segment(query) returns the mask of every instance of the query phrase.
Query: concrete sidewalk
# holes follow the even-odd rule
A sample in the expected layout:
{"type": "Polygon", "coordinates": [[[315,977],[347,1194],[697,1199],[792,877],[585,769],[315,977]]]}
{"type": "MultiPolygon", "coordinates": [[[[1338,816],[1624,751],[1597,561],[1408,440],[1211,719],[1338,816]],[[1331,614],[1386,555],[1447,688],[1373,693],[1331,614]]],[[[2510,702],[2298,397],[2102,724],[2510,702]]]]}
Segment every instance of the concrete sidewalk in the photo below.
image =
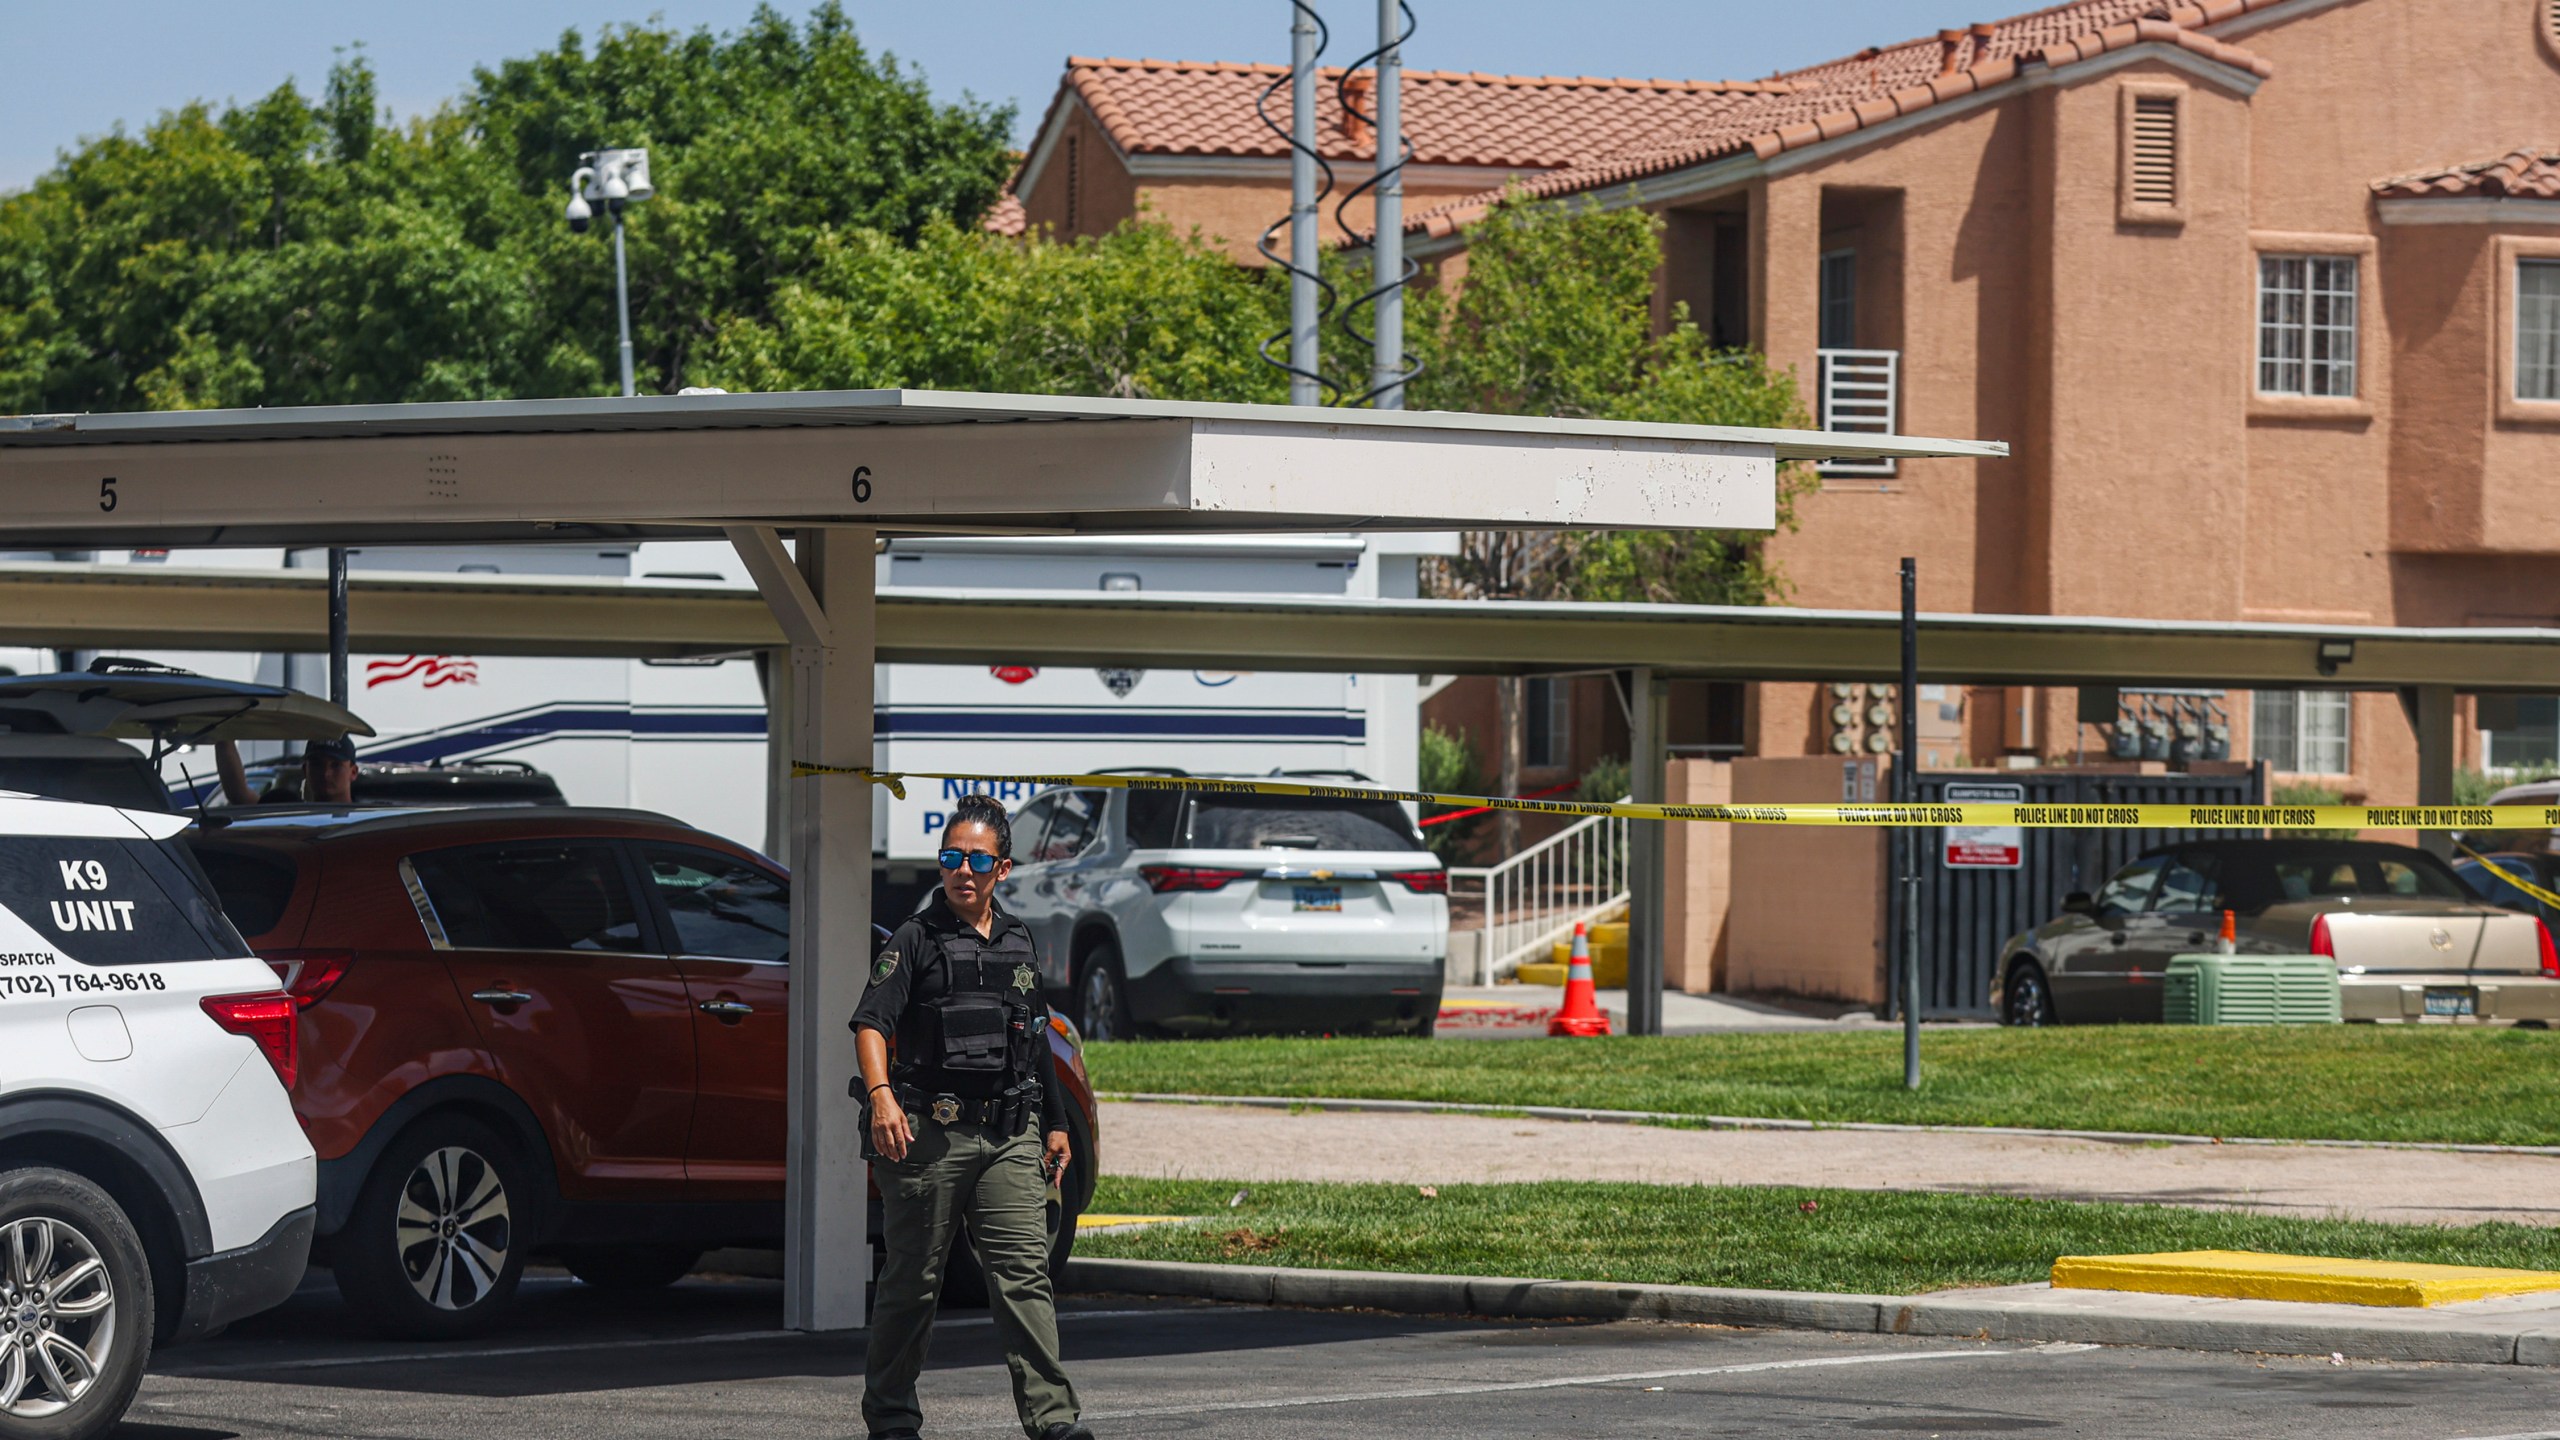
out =
{"type": "Polygon", "coordinates": [[[2332,1216],[2407,1223],[2560,1223],[2560,1158],[2547,1154],[2271,1144],[2197,1144],[1956,1130],[1808,1129],[1693,1129],[1405,1110],[1382,1113],[1114,1100],[1103,1103],[1103,1160],[1108,1173],[1169,1179],[1293,1180],[1421,1184],[1578,1179],[1674,1184],[1751,1184],[1882,1190],[1929,1190],[2076,1200],[2173,1204],[2318,1218],[2332,1216]]]}
{"type": "Polygon", "coordinates": [[[1420,1275],[1111,1259],[1071,1260],[1067,1280],[1076,1291],[1195,1297],[1235,1302],[1527,1319],[1646,1319],[1684,1323],[2054,1343],[2102,1344],[2387,1360],[2560,1366],[2560,1295],[2541,1295],[2408,1310],[2052,1289],[2038,1284],[1896,1297],[1486,1277],[1420,1275]]]}

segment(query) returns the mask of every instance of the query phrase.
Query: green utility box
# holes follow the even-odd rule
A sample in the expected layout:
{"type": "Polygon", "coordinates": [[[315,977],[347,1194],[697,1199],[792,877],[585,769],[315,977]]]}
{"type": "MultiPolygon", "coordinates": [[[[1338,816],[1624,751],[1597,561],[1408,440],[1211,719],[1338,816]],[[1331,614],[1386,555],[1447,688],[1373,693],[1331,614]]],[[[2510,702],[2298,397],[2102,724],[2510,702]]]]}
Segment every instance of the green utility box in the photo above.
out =
{"type": "Polygon", "coordinates": [[[2163,1021],[2174,1024],[2239,1025],[2342,1023],[2340,989],[2334,962],[2323,956],[2190,954],[2174,956],[2166,970],[2163,998],[2163,1021]]]}

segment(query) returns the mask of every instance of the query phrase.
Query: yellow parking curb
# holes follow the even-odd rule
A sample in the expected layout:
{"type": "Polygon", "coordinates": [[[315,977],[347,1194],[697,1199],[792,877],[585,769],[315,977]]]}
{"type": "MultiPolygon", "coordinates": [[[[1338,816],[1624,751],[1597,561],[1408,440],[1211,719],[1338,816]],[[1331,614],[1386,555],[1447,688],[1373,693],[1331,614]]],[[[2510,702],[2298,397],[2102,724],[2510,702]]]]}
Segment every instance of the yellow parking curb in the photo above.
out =
{"type": "Polygon", "coordinates": [[[2123,1256],[2061,1257],[2053,1264],[2052,1287],[2232,1298],[2395,1307],[2422,1307],[2511,1295],[2560,1291],[2560,1273],[2223,1251],[2196,1251],[2123,1256]]]}
{"type": "Polygon", "coordinates": [[[1077,1217],[1078,1231],[1130,1228],[1181,1222],[1192,1217],[1172,1216],[1097,1214],[1088,1213],[1077,1217]]]}

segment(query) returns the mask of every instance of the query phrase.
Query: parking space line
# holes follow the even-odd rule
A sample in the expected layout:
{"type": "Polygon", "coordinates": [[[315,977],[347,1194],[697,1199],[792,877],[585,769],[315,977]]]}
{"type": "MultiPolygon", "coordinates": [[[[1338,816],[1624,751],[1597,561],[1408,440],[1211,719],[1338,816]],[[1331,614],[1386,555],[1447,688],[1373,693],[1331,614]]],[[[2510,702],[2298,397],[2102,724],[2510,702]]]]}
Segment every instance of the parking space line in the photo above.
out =
{"type": "MultiPolygon", "coordinates": [[[[290,1372],[424,1362],[484,1359],[787,1339],[812,1338],[804,1332],[785,1330],[759,1330],[670,1337],[498,1347],[470,1350],[438,1350],[257,1362],[239,1362],[182,1368],[154,1369],[149,1373],[166,1378],[209,1378],[225,1375],[290,1372]]],[[[1207,1310],[1152,1308],[1103,1311],[1059,1311],[1059,1321],[1215,1313],[1207,1310]]],[[[993,1325],[990,1315],[936,1321],[937,1331],[993,1325]]]]}
{"type": "MultiPolygon", "coordinates": [[[[1806,1369],[2047,1354],[2083,1353],[2094,1346],[2060,1346],[2019,1349],[1926,1351],[1738,1363],[1652,1371],[1572,1376],[1526,1381],[1503,1381],[1402,1390],[1362,1392],[1092,1412],[1085,1418],[1106,1421],[1269,1410],[1315,1406],[1488,1395],[1678,1379],[1806,1369]]],[[[981,1430],[1015,1429],[1012,1422],[962,1428],[981,1430]]]]}

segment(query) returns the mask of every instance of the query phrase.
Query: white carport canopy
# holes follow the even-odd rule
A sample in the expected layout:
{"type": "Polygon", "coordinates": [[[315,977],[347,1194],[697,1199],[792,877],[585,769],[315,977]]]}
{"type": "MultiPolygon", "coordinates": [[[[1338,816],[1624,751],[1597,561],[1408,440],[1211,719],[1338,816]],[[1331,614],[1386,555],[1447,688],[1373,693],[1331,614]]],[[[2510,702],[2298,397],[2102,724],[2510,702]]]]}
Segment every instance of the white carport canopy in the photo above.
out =
{"type": "Polygon", "coordinates": [[[0,537],[17,548],[337,544],[701,533],[739,524],[837,524],[907,532],[1040,533],[1485,527],[1770,528],[1777,461],[1794,459],[2005,455],[2004,444],[1745,429],[1463,415],[892,391],[858,391],[0,418],[0,537]]]}
{"type": "MultiPolygon", "coordinates": [[[[791,739],[799,758],[839,767],[869,766],[875,629],[873,551],[879,534],[1520,528],[1766,528],[1773,523],[1776,465],[1792,458],[2003,456],[2000,443],[1460,415],[881,391],[664,397],[0,418],[0,547],[25,550],[647,538],[726,532],[738,547],[793,652],[791,739]]],[[[847,1028],[870,954],[870,800],[859,780],[808,778],[793,787],[794,885],[785,1320],[797,1329],[837,1330],[862,1324],[868,1256],[856,1106],[843,1095],[855,1061],[847,1028]]]]}

